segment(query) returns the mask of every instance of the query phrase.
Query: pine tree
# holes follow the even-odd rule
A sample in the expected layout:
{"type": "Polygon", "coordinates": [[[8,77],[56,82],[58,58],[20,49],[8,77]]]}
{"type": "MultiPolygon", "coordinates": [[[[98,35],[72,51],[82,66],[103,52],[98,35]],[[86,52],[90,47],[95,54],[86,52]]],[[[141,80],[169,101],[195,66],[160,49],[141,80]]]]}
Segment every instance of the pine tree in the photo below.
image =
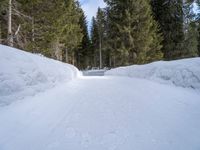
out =
{"type": "Polygon", "coordinates": [[[197,26],[196,17],[196,13],[192,10],[194,10],[193,5],[194,1],[188,0],[190,1],[185,1],[184,6],[184,30],[185,34],[184,47],[182,55],[183,58],[193,57],[198,56],[198,40],[197,42],[198,35],[197,26]]]}
{"type": "Polygon", "coordinates": [[[93,64],[96,68],[98,64],[98,57],[99,59],[98,51],[97,51],[99,47],[99,34],[98,29],[97,22],[95,18],[94,16],[92,19],[91,35],[91,47],[93,60],[93,64]]]}
{"type": "Polygon", "coordinates": [[[166,0],[151,0],[152,9],[154,13],[154,17],[158,22],[161,29],[161,32],[164,38],[163,42],[162,43],[163,47],[162,50],[164,54],[164,58],[167,60],[181,58],[183,54],[182,50],[183,50],[184,37],[183,22],[183,9],[182,11],[183,5],[183,1],[181,0],[170,0],[172,1],[166,0]]]}
{"type": "Polygon", "coordinates": [[[100,8],[98,8],[96,19],[97,22],[98,36],[99,34],[98,39],[99,44],[98,42],[99,47],[98,45],[99,53],[99,68],[102,68],[103,66],[105,54],[104,52],[106,51],[105,48],[105,44],[104,46],[105,41],[106,31],[106,15],[104,10],[100,8]]]}
{"type": "Polygon", "coordinates": [[[29,41],[27,49],[33,49],[34,52],[41,52],[45,55],[51,57],[55,57],[55,59],[61,60],[72,63],[75,63],[75,49],[77,49],[79,44],[82,39],[82,35],[80,26],[79,22],[80,14],[78,6],[79,5],[72,0],[67,1],[63,1],[59,0],[55,2],[56,1],[42,0],[36,0],[31,3],[26,3],[25,11],[29,13],[34,20],[34,25],[31,21],[25,25],[29,31],[29,34],[33,29],[33,24],[34,26],[34,40],[29,41]],[[32,11],[32,9],[38,11],[32,11]]]}
{"type": "MultiPolygon", "coordinates": [[[[108,63],[107,63],[109,67],[115,67],[120,65],[121,63],[122,65],[121,57],[121,53],[118,48],[117,50],[118,45],[119,35],[120,35],[118,29],[116,22],[118,21],[118,11],[112,7],[110,6],[106,8],[106,40],[106,51],[108,54],[108,63]]],[[[108,4],[112,3],[108,1],[107,1],[108,4]]]]}
{"type": "Polygon", "coordinates": [[[7,4],[6,0],[0,0],[1,5],[0,6],[0,44],[4,44],[5,42],[5,40],[7,36],[5,32],[6,31],[6,27],[5,29],[7,23],[6,20],[6,15],[7,5],[5,4],[7,4]]]}
{"type": "Polygon", "coordinates": [[[119,0],[105,0],[108,6],[107,11],[108,9],[108,24],[109,28],[108,37],[109,37],[108,42],[108,48],[110,52],[111,62],[111,63],[113,67],[127,64],[128,60],[127,58],[128,56],[128,50],[124,49],[122,44],[124,42],[121,37],[122,35],[120,32],[120,27],[122,30],[122,20],[125,18],[122,13],[125,9],[126,8],[123,8],[125,4],[126,3],[119,0]]]}
{"type": "Polygon", "coordinates": [[[64,42],[66,49],[65,53],[67,54],[66,56],[66,60],[68,60],[67,58],[68,54],[71,55],[71,60],[69,57],[69,61],[65,61],[68,62],[69,62],[75,65],[75,59],[76,61],[75,54],[76,50],[79,48],[80,44],[82,41],[83,35],[80,23],[80,18],[81,16],[79,4],[78,2],[72,1],[70,6],[71,6],[71,10],[70,9],[70,7],[69,7],[65,9],[67,11],[65,15],[64,13],[63,16],[63,21],[62,19],[63,25],[62,23],[60,27],[62,30],[62,39],[64,42]],[[69,9],[70,11],[68,12],[69,9]],[[63,28],[61,27],[64,26],[63,28]],[[66,20],[67,18],[67,22],[66,20]]]}
{"type": "Polygon", "coordinates": [[[12,46],[19,47],[17,41],[18,43],[18,39],[20,28],[20,18],[21,20],[20,12],[19,10],[21,5],[21,1],[13,0],[1,0],[0,12],[1,12],[0,16],[1,32],[1,39],[2,43],[7,45],[12,46]]]}
{"type": "Polygon", "coordinates": [[[109,26],[110,22],[109,24],[109,18],[108,16],[109,12],[108,8],[105,8],[100,10],[103,11],[102,24],[103,22],[102,27],[102,50],[103,56],[102,54],[103,64],[104,66],[111,67],[112,65],[112,50],[109,45],[110,38],[109,37],[111,31],[109,26]]]}
{"type": "Polygon", "coordinates": [[[186,52],[182,55],[187,58],[190,57],[194,57],[198,56],[198,37],[197,26],[195,22],[191,22],[193,23],[189,23],[191,24],[189,25],[187,33],[186,34],[185,41],[184,45],[185,43],[184,49],[185,47],[184,52],[186,52]]]}
{"type": "Polygon", "coordinates": [[[198,40],[197,38],[198,44],[198,53],[200,57],[200,21],[198,24],[198,40]]]}
{"type": "Polygon", "coordinates": [[[13,9],[13,11],[16,15],[13,16],[14,23],[18,26],[20,26],[20,29],[18,34],[14,39],[14,43],[16,48],[17,47],[21,49],[23,49],[36,53],[40,53],[40,51],[35,49],[35,47],[30,47],[29,45],[30,43],[34,43],[34,15],[37,11],[37,10],[34,6],[35,4],[39,2],[39,0],[35,0],[27,2],[28,1],[23,0],[19,1],[18,0],[18,5],[14,7],[17,7],[17,10],[13,9]]]}
{"type": "Polygon", "coordinates": [[[81,15],[79,23],[80,23],[82,31],[83,36],[82,41],[80,47],[77,51],[76,53],[77,61],[77,65],[80,69],[84,69],[88,66],[91,65],[92,61],[91,63],[92,57],[91,50],[90,46],[91,46],[90,42],[90,38],[89,37],[87,24],[86,17],[83,11],[80,8],[81,15]]]}
{"type": "MultiPolygon", "coordinates": [[[[56,0],[58,1],[50,0],[34,0],[30,1],[24,0],[10,0],[12,3],[11,28],[8,28],[9,4],[9,0],[0,0],[1,5],[0,6],[0,43],[6,44],[13,43],[13,46],[22,49],[35,53],[40,53],[46,56],[54,58],[63,61],[78,65],[79,58],[78,51],[80,48],[85,49],[89,44],[89,37],[87,31],[87,24],[83,22],[85,18],[82,10],[77,0],[56,0]],[[11,35],[13,42],[8,42],[7,37],[9,35],[11,35]],[[8,29],[11,34],[8,34],[7,33],[8,29]],[[86,46],[82,45],[87,42],[86,46]]],[[[84,57],[88,54],[84,54],[83,53],[84,57]]],[[[86,58],[82,58],[82,60],[86,58]]]]}
{"type": "Polygon", "coordinates": [[[200,55],[200,0],[195,1],[197,2],[198,6],[198,12],[197,16],[199,17],[197,17],[198,23],[198,47],[199,57],[200,55]]]}
{"type": "Polygon", "coordinates": [[[111,27],[114,31],[115,35],[112,35],[114,38],[113,42],[117,42],[114,46],[119,54],[122,62],[118,65],[124,65],[136,63],[143,63],[155,60],[158,60],[162,58],[162,54],[160,50],[161,46],[160,45],[161,40],[161,36],[157,34],[158,30],[158,27],[156,23],[153,19],[151,15],[152,11],[149,2],[145,0],[128,1],[116,0],[106,1],[109,7],[110,11],[111,27]]]}

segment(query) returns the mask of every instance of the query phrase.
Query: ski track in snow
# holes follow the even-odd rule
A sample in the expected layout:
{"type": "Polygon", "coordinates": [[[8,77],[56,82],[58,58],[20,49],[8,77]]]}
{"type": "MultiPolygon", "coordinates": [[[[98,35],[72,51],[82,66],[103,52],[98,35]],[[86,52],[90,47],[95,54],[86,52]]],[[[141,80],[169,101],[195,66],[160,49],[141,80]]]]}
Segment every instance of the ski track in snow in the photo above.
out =
{"type": "Polygon", "coordinates": [[[200,150],[200,92],[195,90],[156,83],[142,79],[122,77],[113,77],[105,76],[103,77],[80,77],[71,81],[38,94],[31,98],[25,99],[0,108],[0,150],[134,150],[200,150]]]}

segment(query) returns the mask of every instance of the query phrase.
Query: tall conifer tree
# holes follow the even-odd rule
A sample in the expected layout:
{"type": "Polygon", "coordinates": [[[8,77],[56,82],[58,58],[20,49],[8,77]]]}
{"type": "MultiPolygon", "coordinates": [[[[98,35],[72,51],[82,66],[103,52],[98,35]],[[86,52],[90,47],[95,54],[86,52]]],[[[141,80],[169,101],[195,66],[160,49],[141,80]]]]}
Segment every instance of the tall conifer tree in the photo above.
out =
{"type": "Polygon", "coordinates": [[[163,43],[162,41],[163,46],[162,50],[164,54],[164,58],[167,60],[181,58],[183,54],[183,47],[184,39],[183,20],[183,0],[151,0],[152,8],[154,16],[156,20],[159,24],[161,29],[161,32],[164,38],[163,43]]]}
{"type": "Polygon", "coordinates": [[[93,58],[93,63],[95,67],[99,66],[99,60],[98,62],[99,58],[98,56],[99,44],[99,34],[98,29],[97,22],[95,17],[92,18],[91,34],[91,47],[93,58]]]}
{"type": "Polygon", "coordinates": [[[115,33],[113,42],[117,42],[114,46],[117,51],[118,51],[120,55],[117,59],[121,58],[121,63],[118,65],[123,65],[137,63],[143,63],[155,60],[158,60],[162,58],[162,54],[160,50],[161,46],[160,43],[162,38],[158,33],[158,27],[156,23],[153,19],[151,15],[152,13],[149,1],[145,0],[134,0],[136,1],[128,0],[104,0],[107,2],[110,12],[111,30],[115,33]]]}
{"type": "Polygon", "coordinates": [[[91,51],[90,53],[91,49],[90,46],[91,46],[90,42],[90,38],[89,37],[87,24],[86,17],[83,11],[81,10],[83,9],[80,9],[81,17],[80,16],[80,20],[79,24],[80,23],[83,36],[80,46],[76,53],[77,61],[77,65],[80,69],[84,69],[85,68],[91,64],[91,51]]]}

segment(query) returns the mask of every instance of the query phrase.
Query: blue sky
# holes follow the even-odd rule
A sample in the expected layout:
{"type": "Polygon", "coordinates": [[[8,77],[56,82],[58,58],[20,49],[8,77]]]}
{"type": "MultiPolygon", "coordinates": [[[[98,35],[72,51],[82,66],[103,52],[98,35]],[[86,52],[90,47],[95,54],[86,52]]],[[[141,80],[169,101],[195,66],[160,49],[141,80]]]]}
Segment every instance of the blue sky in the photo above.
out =
{"type": "Polygon", "coordinates": [[[93,16],[96,16],[96,14],[98,7],[104,8],[106,5],[103,0],[79,0],[82,8],[83,8],[84,11],[87,17],[87,19],[89,27],[90,29],[91,24],[91,20],[93,16]]]}

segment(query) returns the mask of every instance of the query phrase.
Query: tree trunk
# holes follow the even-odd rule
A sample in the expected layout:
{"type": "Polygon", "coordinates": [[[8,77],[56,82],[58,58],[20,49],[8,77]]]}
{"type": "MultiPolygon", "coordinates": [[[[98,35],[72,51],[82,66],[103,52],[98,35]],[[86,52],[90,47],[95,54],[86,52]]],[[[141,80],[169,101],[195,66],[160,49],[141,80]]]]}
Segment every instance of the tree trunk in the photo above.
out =
{"type": "Polygon", "coordinates": [[[65,54],[65,58],[67,64],[69,62],[68,53],[68,49],[66,47],[65,54]]]}
{"type": "Polygon", "coordinates": [[[116,59],[114,55],[113,57],[113,66],[115,69],[116,65],[116,59]]]}
{"type": "Polygon", "coordinates": [[[13,47],[13,42],[12,27],[12,0],[9,0],[9,4],[8,15],[8,45],[13,47]]]}
{"type": "Polygon", "coordinates": [[[112,65],[112,57],[110,53],[109,58],[109,67],[113,66],[112,65]]]}
{"type": "Polygon", "coordinates": [[[2,44],[2,30],[1,27],[2,29],[1,23],[1,19],[0,21],[0,44],[2,44]]]}
{"type": "Polygon", "coordinates": [[[101,70],[102,68],[102,47],[101,34],[99,40],[100,40],[99,45],[99,56],[100,66],[99,66],[101,70]]]}
{"type": "Polygon", "coordinates": [[[61,46],[58,39],[54,41],[52,45],[53,45],[53,52],[56,59],[57,60],[62,61],[62,53],[61,46]]]}
{"type": "Polygon", "coordinates": [[[32,21],[32,42],[35,42],[35,31],[34,20],[34,16],[31,21],[32,21]]]}
{"type": "Polygon", "coordinates": [[[73,51],[72,56],[72,64],[75,65],[75,53],[73,51]]]}

